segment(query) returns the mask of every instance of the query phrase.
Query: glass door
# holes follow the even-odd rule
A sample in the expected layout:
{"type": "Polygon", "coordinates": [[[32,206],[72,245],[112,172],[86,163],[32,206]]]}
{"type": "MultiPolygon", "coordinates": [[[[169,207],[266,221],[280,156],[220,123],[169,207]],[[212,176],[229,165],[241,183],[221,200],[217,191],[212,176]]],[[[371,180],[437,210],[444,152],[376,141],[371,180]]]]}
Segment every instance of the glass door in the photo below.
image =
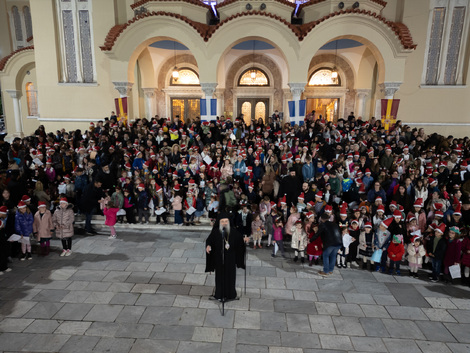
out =
{"type": "Polygon", "coordinates": [[[200,98],[171,98],[171,110],[172,118],[175,118],[178,114],[179,118],[185,122],[183,123],[189,124],[195,120],[195,118],[200,116],[200,98]]]}
{"type": "Polygon", "coordinates": [[[306,113],[308,114],[315,110],[315,117],[318,118],[321,116],[328,121],[336,122],[339,117],[339,98],[308,98],[307,101],[306,113]]]}
{"type": "Polygon", "coordinates": [[[268,116],[269,110],[269,98],[238,98],[237,102],[239,115],[243,113],[243,118],[247,126],[251,126],[252,122],[257,122],[260,118],[264,122],[266,122],[268,116]]]}

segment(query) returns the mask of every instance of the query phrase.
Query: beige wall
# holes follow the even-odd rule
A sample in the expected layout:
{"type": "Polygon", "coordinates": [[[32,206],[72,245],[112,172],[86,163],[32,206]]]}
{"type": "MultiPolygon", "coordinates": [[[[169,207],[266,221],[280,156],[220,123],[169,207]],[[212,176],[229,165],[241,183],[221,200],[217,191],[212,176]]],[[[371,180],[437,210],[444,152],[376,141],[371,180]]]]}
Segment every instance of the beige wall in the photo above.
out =
{"type": "MultiPolygon", "coordinates": [[[[342,55],[350,64],[355,76],[354,87],[350,88],[352,95],[355,89],[371,89],[375,95],[366,98],[366,116],[373,116],[375,111],[375,99],[384,98],[383,93],[377,90],[376,83],[404,81],[394,97],[402,100],[398,118],[405,123],[453,123],[462,125],[430,125],[425,127],[427,132],[451,133],[457,136],[470,135],[470,87],[453,87],[421,88],[429,18],[429,0],[389,0],[386,8],[382,10],[382,15],[391,20],[402,20],[409,28],[418,49],[409,52],[402,49],[395,35],[387,26],[366,16],[344,15],[332,18],[315,27],[303,41],[298,41],[292,31],[274,19],[251,16],[241,17],[220,27],[208,41],[204,42],[196,31],[185,22],[172,18],[152,17],[137,21],[121,34],[111,52],[104,52],[99,49],[109,31],[117,22],[122,23],[132,15],[129,5],[133,0],[101,0],[92,2],[94,53],[96,72],[96,84],[60,84],[60,55],[55,0],[35,0],[30,2],[33,24],[35,51],[31,63],[35,68],[35,84],[39,92],[40,121],[23,119],[25,134],[31,133],[40,122],[52,131],[62,126],[68,129],[88,127],[87,119],[97,120],[106,117],[114,107],[114,99],[120,96],[111,81],[129,81],[134,83],[128,108],[133,117],[143,117],[145,113],[145,99],[140,87],[158,87],[157,76],[170,56],[160,55],[153,48],[140,57],[147,44],[159,39],[176,39],[189,47],[196,61],[201,82],[219,82],[219,89],[227,86],[225,79],[232,63],[245,53],[235,55],[232,45],[247,39],[264,40],[276,46],[275,53],[270,56],[279,67],[283,89],[289,90],[288,83],[308,81],[308,71],[313,54],[326,42],[339,37],[349,37],[363,42],[368,48],[356,49],[342,55]],[[139,84],[135,63],[138,57],[141,70],[141,79],[139,84]],[[371,74],[377,61],[379,68],[377,75],[371,74]],[[60,123],[50,119],[64,119],[60,123]]],[[[18,63],[8,77],[1,77],[2,91],[20,86],[23,91],[22,105],[23,117],[26,117],[24,86],[24,73],[18,74],[28,63],[18,63]]],[[[0,0],[0,57],[11,51],[11,38],[5,8],[6,0],[0,0]]],[[[14,129],[12,99],[3,93],[9,129],[14,129]]],[[[464,73],[468,71],[470,49],[468,45],[464,73]]],[[[163,97],[160,91],[156,97],[163,97]]],[[[184,4],[179,3],[175,10],[184,4]]]]}

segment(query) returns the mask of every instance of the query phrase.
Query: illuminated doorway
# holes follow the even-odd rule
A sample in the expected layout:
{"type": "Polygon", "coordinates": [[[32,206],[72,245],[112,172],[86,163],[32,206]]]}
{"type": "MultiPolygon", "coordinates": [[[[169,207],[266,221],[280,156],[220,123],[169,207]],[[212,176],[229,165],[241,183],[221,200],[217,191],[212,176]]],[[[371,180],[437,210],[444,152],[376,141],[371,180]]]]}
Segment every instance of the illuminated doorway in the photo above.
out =
{"type": "Polygon", "coordinates": [[[244,120],[247,126],[250,126],[252,122],[257,122],[260,118],[266,123],[268,115],[269,99],[267,98],[238,98],[238,110],[239,115],[243,113],[244,120]]]}
{"type": "Polygon", "coordinates": [[[338,120],[339,116],[340,98],[308,98],[307,101],[307,105],[306,110],[307,114],[315,110],[315,115],[318,119],[320,115],[328,121],[335,122],[338,120]]]}
{"type": "Polygon", "coordinates": [[[200,116],[200,98],[172,98],[171,101],[172,118],[174,118],[178,115],[186,124],[193,122],[195,118],[200,116]]]}

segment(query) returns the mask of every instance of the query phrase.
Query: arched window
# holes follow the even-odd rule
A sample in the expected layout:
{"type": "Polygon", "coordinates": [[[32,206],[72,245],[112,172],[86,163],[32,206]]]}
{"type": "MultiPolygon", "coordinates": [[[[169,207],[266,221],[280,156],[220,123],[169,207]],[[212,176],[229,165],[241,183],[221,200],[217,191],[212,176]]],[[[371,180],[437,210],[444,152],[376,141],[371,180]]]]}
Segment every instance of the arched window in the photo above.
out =
{"type": "Polygon", "coordinates": [[[238,84],[240,86],[269,86],[269,81],[268,77],[265,72],[260,69],[256,68],[251,68],[246,70],[245,70],[240,76],[238,84]]]}
{"type": "Polygon", "coordinates": [[[338,74],[335,79],[333,73],[336,72],[329,68],[321,68],[317,70],[310,76],[310,78],[308,84],[308,86],[340,86],[341,84],[340,78],[338,74]]]}
{"type": "Polygon", "coordinates": [[[33,36],[32,27],[32,23],[30,10],[28,6],[24,6],[23,8],[23,12],[25,24],[26,34],[26,38],[29,39],[33,36]]]}
{"type": "Polygon", "coordinates": [[[189,68],[181,68],[177,70],[178,74],[176,78],[173,74],[170,81],[170,85],[199,85],[200,83],[198,75],[195,71],[189,68]]]}
{"type": "Polygon", "coordinates": [[[15,33],[16,41],[19,42],[23,41],[23,34],[22,30],[21,19],[19,11],[17,6],[13,6],[12,9],[12,14],[15,31],[15,33]]]}
{"type": "Polygon", "coordinates": [[[31,116],[38,116],[37,92],[32,82],[28,82],[26,85],[26,94],[28,111],[28,115],[31,116]]]}

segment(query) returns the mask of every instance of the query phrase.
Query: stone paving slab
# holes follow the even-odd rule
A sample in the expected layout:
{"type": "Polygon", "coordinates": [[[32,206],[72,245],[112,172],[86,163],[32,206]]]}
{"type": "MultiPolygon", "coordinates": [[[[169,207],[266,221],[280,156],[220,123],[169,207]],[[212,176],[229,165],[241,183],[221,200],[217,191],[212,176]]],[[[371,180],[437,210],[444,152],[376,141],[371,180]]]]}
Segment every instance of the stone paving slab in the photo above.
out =
{"type": "Polygon", "coordinates": [[[235,353],[263,352],[268,353],[398,352],[470,352],[470,289],[459,285],[449,286],[427,282],[424,275],[418,280],[353,269],[335,270],[334,276],[323,278],[316,273],[322,268],[293,262],[288,249],[286,259],[270,257],[270,249],[248,250],[247,287],[244,293],[244,271],[237,272],[237,291],[241,298],[226,304],[224,317],[220,302],[208,300],[213,291],[215,275],[205,273],[204,240],[206,233],[178,229],[178,233],[160,228],[156,229],[142,228],[132,232],[120,231],[118,240],[112,241],[101,235],[93,237],[76,236],[72,257],[59,258],[60,244],[55,238],[52,242],[53,251],[49,257],[27,262],[13,261],[13,270],[0,278],[0,352],[96,352],[235,353]]]}

